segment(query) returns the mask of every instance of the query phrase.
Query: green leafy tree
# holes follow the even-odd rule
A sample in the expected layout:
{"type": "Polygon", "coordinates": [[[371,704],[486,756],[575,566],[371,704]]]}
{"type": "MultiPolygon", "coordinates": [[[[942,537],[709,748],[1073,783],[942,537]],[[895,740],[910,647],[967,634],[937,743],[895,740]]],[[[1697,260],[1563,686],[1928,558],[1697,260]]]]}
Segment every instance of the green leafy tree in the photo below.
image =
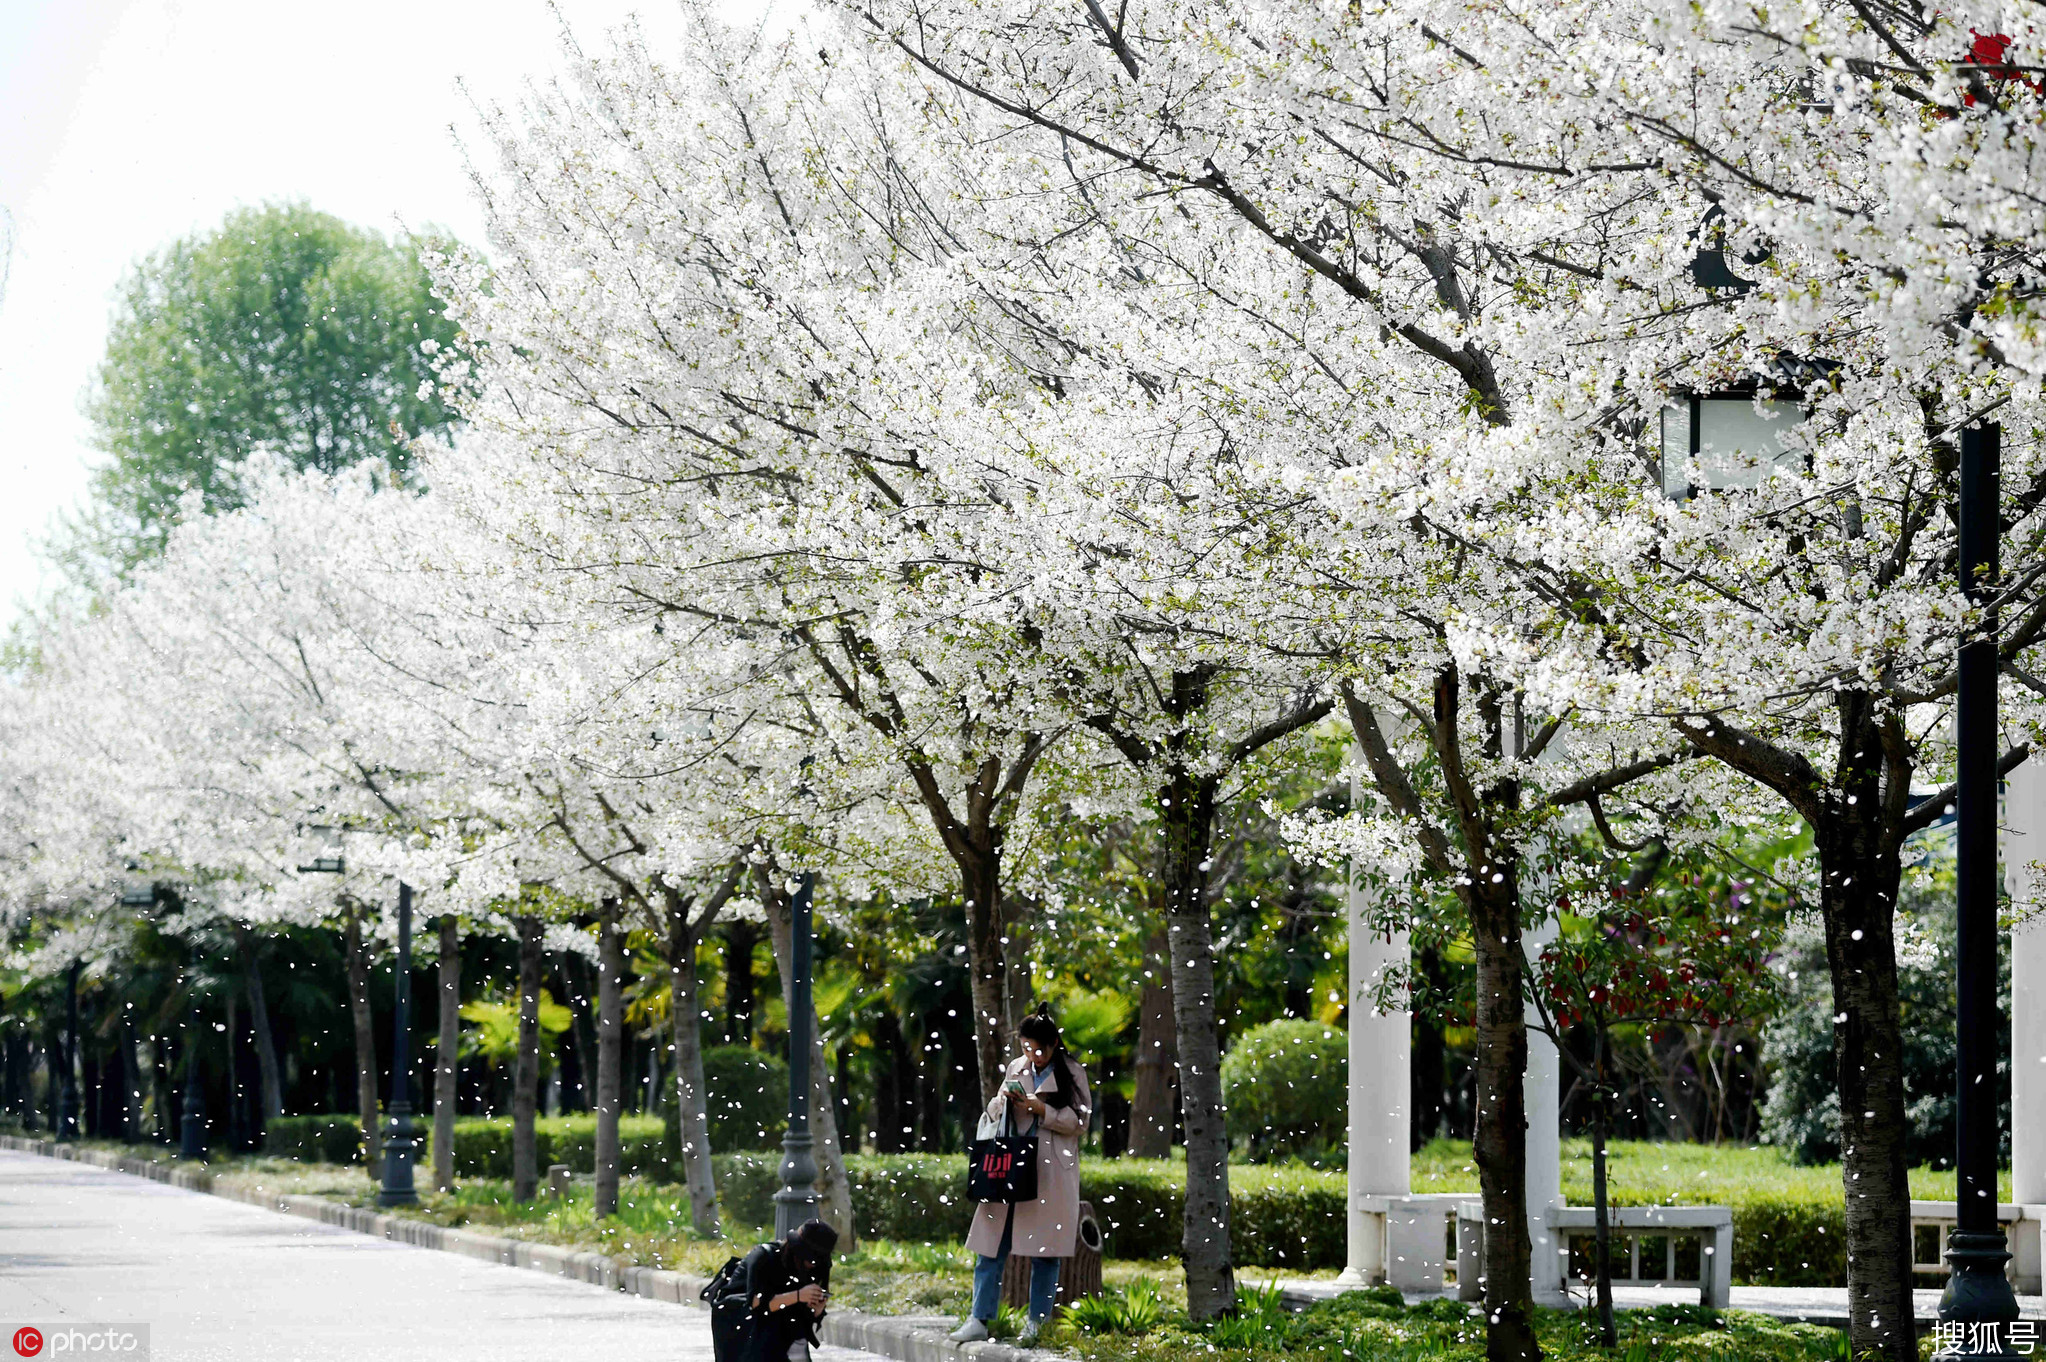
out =
{"type": "Polygon", "coordinates": [[[56,546],[73,575],[123,574],[160,548],[186,494],[196,492],[207,512],[239,505],[238,467],[260,450],[300,467],[334,471],[372,457],[403,473],[414,438],[448,432],[455,416],[432,381],[457,332],[434,297],[415,239],[390,240],[299,203],[236,210],[215,230],[179,240],[140,262],[120,287],[106,353],[85,406],[106,459],[93,475],[93,503],[56,546]]]}

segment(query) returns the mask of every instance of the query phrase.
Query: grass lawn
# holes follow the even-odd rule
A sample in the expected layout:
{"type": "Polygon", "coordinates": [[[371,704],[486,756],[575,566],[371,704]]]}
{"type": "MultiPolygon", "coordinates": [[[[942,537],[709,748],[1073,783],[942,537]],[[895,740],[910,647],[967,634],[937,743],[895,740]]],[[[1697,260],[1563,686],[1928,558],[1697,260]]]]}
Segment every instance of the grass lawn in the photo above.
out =
{"type": "MultiPolygon", "coordinates": [[[[1628,1141],[1609,1145],[1609,1193],[1615,1205],[1680,1204],[1731,1204],[1760,1197],[1842,1202],[1842,1177],[1839,1165],[1798,1166],[1776,1147],[1718,1146],[1628,1141]]],[[[1411,1182],[1415,1192],[1477,1192],[1479,1185],[1469,1142],[1435,1140],[1414,1156],[1411,1182]]],[[[1592,1154],[1590,1141],[1573,1139],[1562,1142],[1563,1193],[1571,1204],[1589,1205],[1592,1200],[1592,1154]]],[[[1953,1171],[1916,1168],[1909,1173],[1913,1198],[1951,1201],[1956,1194],[1953,1171]]],[[[2010,1196],[2009,1171],[1999,1174],[2000,1197],[2010,1196]]]]}
{"type": "MultiPolygon", "coordinates": [[[[1474,1362],[1483,1357],[1483,1324],[1469,1307],[1447,1300],[1409,1307],[1398,1303],[1396,1293],[1383,1289],[1354,1293],[1294,1315],[1268,1295],[1250,1295],[1237,1318],[1196,1327],[1181,1313],[1169,1313],[1141,1335],[1091,1331],[1062,1324],[1047,1341],[1092,1362],[1172,1362],[1194,1356],[1229,1362],[1474,1362]]],[[[1846,1336],[1838,1331],[1739,1312],[1712,1313],[1699,1307],[1672,1306],[1620,1315],[1618,1351],[1597,1347],[1593,1321],[1581,1314],[1538,1311],[1538,1326],[1546,1356],[1554,1362],[1829,1362],[1846,1362],[1846,1336]]]]}

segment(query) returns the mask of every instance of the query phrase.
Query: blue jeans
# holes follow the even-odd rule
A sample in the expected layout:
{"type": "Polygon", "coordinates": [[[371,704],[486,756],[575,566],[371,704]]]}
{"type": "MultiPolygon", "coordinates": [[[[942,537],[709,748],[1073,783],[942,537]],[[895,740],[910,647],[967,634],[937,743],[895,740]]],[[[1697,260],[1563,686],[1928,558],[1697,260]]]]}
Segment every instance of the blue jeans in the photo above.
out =
{"type": "MultiPolygon", "coordinates": [[[[1005,1265],[1012,1245],[1013,1213],[1012,1207],[995,1257],[979,1256],[974,1275],[972,1315],[985,1323],[991,1321],[997,1316],[1005,1265]]],[[[1041,1322],[1048,1319],[1056,1305],[1058,1282],[1058,1258],[1034,1257],[1032,1261],[1029,1314],[1031,1318],[1041,1322]]]]}

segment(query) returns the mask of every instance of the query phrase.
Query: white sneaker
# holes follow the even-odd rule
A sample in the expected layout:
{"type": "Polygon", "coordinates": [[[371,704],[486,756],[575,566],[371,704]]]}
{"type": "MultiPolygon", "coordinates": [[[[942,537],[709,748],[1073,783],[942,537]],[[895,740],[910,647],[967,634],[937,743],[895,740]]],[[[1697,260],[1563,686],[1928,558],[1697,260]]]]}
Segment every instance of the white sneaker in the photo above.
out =
{"type": "Polygon", "coordinates": [[[987,1340],[990,1336],[986,1323],[976,1318],[970,1317],[961,1326],[951,1332],[949,1336],[952,1341],[960,1343],[967,1343],[987,1340]]]}
{"type": "Polygon", "coordinates": [[[1034,1346],[1041,1330],[1043,1322],[1035,1318],[1028,1318],[1017,1336],[1018,1344],[1025,1347],[1034,1346]]]}

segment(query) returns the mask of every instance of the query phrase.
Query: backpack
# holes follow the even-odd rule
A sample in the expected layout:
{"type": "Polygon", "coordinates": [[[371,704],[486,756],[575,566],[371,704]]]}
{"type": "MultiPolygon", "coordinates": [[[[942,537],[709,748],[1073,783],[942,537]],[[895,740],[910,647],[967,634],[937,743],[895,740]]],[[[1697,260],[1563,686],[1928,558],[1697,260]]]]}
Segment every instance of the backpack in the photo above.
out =
{"type": "Polygon", "coordinates": [[[711,1322],[715,1362],[737,1362],[745,1345],[750,1313],[745,1295],[746,1275],[741,1257],[731,1256],[702,1290],[699,1297],[711,1307],[711,1322]]]}

